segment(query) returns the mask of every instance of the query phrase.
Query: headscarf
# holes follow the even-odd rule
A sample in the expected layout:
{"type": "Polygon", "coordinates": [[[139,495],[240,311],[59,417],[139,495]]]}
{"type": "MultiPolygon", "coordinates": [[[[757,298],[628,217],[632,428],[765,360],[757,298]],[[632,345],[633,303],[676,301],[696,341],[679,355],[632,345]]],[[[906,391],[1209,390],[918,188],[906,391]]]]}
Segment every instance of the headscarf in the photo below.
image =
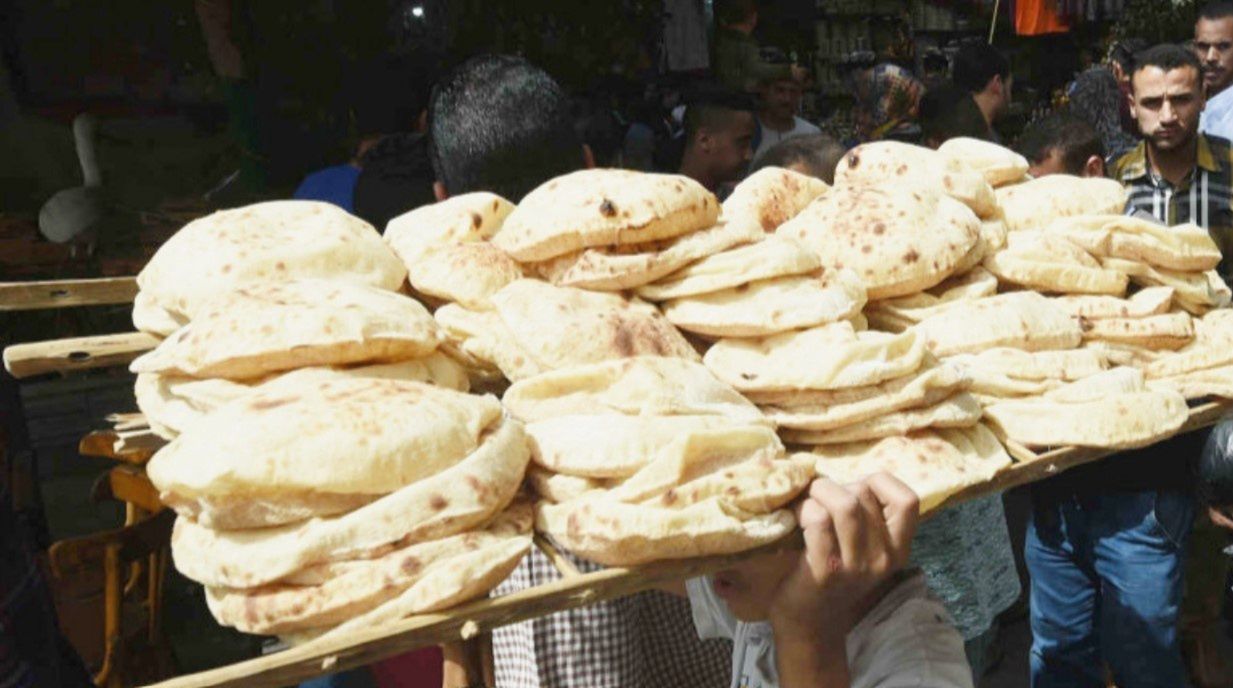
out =
{"type": "Polygon", "coordinates": [[[1139,141],[1123,128],[1121,113],[1126,99],[1115,77],[1107,67],[1097,65],[1079,74],[1069,89],[1069,108],[1074,115],[1089,123],[1099,135],[1109,159],[1115,159],[1136,146],[1139,141]]]}
{"type": "Polygon", "coordinates": [[[907,70],[894,64],[884,63],[867,69],[854,72],[852,85],[856,100],[855,114],[856,134],[861,141],[871,141],[889,138],[902,140],[919,137],[919,128],[916,123],[920,99],[924,90],[923,84],[907,70]]]}

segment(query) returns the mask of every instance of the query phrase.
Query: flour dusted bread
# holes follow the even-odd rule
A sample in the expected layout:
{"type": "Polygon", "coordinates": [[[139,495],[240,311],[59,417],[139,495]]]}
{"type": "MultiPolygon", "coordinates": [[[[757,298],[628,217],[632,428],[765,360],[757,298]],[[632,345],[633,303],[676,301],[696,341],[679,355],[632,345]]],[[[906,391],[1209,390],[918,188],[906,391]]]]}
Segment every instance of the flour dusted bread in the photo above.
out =
{"type": "Polygon", "coordinates": [[[1031,351],[1076,348],[1082,340],[1082,331],[1078,322],[1046,298],[1034,292],[1013,292],[976,300],[961,302],[920,322],[915,328],[931,351],[938,356],[978,352],[993,347],[1008,347],[1031,351]]]}
{"type": "Polygon", "coordinates": [[[722,216],[727,223],[755,227],[765,233],[773,232],[778,226],[795,216],[811,202],[826,193],[830,188],[826,183],[814,177],[779,167],[766,166],[749,175],[738,184],[722,205],[722,216]]]}
{"type": "Polygon", "coordinates": [[[1028,161],[1022,156],[1007,148],[991,142],[967,137],[956,137],[947,140],[938,147],[937,152],[951,160],[956,166],[981,174],[991,186],[997,187],[1023,180],[1029,169],[1028,161]]]}
{"type": "Polygon", "coordinates": [[[131,364],[132,371],[140,373],[161,373],[242,380],[300,367],[396,361],[424,356],[435,350],[442,338],[428,311],[417,301],[395,293],[339,281],[308,279],[284,283],[261,283],[243,287],[205,303],[193,321],[131,364]]]}
{"type": "Polygon", "coordinates": [[[915,293],[932,287],[953,274],[977,243],[980,235],[980,222],[970,209],[927,186],[877,186],[838,186],[775,231],[779,235],[798,240],[817,254],[827,269],[847,268],[855,272],[865,284],[869,299],[882,299],[915,293]]]}
{"type": "Polygon", "coordinates": [[[858,316],[865,301],[864,285],[851,270],[837,270],[820,275],[805,275],[762,280],[715,292],[677,299],[662,304],[664,315],[673,324],[683,330],[712,337],[761,337],[787,331],[845,321],[858,316]]]}
{"type": "Polygon", "coordinates": [[[822,263],[816,255],[794,240],[776,236],[770,236],[761,241],[712,255],[685,268],[656,283],[639,288],[638,295],[652,301],[661,301],[710,293],[760,280],[808,273],[820,270],[822,263]]]}
{"type": "Polygon", "coordinates": [[[894,141],[878,141],[859,145],[850,151],[840,160],[835,173],[836,187],[882,185],[894,187],[915,186],[937,190],[967,206],[980,217],[992,217],[997,210],[993,190],[980,172],[975,171],[953,158],[925,147],[894,141]]]}
{"type": "Polygon", "coordinates": [[[1024,229],[1042,229],[1055,220],[1076,215],[1121,213],[1127,201],[1127,192],[1119,182],[1109,179],[1058,174],[1045,176],[1025,182],[996,189],[997,203],[1001,210],[1008,230],[1012,232],[1024,229]]]}
{"type": "Polygon", "coordinates": [[[330,278],[387,290],[397,290],[406,278],[405,268],[372,226],[331,204],[311,201],[271,201],[219,212],[189,222],[162,246],[137,276],[138,285],[151,302],[176,317],[191,320],[199,306],[222,292],[255,283],[285,281],[300,278],[330,278]]]}
{"type": "Polygon", "coordinates": [[[719,204],[715,196],[690,178],[680,175],[654,174],[614,169],[593,169],[574,172],[548,181],[530,192],[518,205],[492,239],[497,246],[521,262],[540,261],[589,247],[641,243],[675,237],[712,226],[719,217],[719,204]]]}

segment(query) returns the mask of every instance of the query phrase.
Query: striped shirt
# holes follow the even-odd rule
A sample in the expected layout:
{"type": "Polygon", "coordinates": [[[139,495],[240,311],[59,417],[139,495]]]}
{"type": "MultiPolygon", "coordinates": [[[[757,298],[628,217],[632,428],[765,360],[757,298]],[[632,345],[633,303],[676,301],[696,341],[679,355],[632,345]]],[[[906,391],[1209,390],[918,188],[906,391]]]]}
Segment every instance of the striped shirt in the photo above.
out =
{"type": "Polygon", "coordinates": [[[1146,148],[1143,142],[1117,160],[1110,170],[1110,176],[1124,184],[1128,190],[1127,214],[1149,215],[1167,226],[1191,222],[1207,229],[1226,258],[1219,267],[1220,274],[1229,282],[1231,265],[1228,258],[1233,250],[1233,157],[1229,140],[1199,133],[1195,168],[1176,186],[1156,174],[1147,163],[1146,148]]]}

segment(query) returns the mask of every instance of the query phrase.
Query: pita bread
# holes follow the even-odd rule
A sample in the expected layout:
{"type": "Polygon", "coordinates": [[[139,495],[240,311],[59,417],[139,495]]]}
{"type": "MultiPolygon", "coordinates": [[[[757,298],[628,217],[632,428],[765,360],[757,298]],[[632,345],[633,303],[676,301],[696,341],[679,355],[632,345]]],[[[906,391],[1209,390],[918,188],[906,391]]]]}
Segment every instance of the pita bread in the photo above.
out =
{"type": "Polygon", "coordinates": [[[760,411],[731,387],[721,382],[700,363],[677,358],[637,357],[563,369],[514,383],[502,398],[503,404],[511,415],[529,423],[573,414],[680,415],[715,415],[742,422],[765,422],[760,411]]]}
{"type": "Polygon", "coordinates": [[[1031,351],[1077,348],[1082,339],[1082,332],[1078,323],[1048,299],[1034,292],[1014,292],[972,301],[961,301],[916,325],[915,329],[931,351],[940,357],[963,353],[975,353],[994,347],[1008,347],[1031,351]]]}
{"type": "Polygon", "coordinates": [[[966,428],[925,430],[902,436],[894,436],[868,442],[817,447],[803,456],[814,457],[817,474],[841,483],[854,483],[880,471],[888,472],[907,484],[920,497],[921,511],[927,513],[964,488],[986,482],[1011,463],[1011,459],[995,436],[981,423],[966,428]]]}
{"type": "Polygon", "coordinates": [[[402,286],[407,270],[370,225],[329,203],[296,200],[265,202],[229,210],[220,211],[188,223],[162,245],[136,278],[139,286],[153,304],[167,311],[173,318],[191,320],[201,305],[230,290],[254,284],[306,278],[325,278],[392,291],[402,286]]]}
{"type": "Polygon", "coordinates": [[[453,196],[443,201],[419,207],[389,220],[383,235],[385,241],[408,267],[420,261],[428,247],[480,242],[491,238],[514,209],[514,205],[498,195],[481,191],[453,196]]]}
{"type": "Polygon", "coordinates": [[[1221,253],[1208,231],[1192,223],[1167,226],[1151,221],[1129,216],[1118,216],[1110,221],[1105,227],[1111,234],[1108,256],[1143,262],[1163,269],[1190,272],[1200,272],[1216,268],[1221,259],[1221,253]]]}
{"type": "MultiPolygon", "coordinates": [[[[1065,402],[1056,397],[1005,401],[986,407],[985,414],[997,431],[1006,437],[1027,446],[1044,447],[1073,445],[1117,449],[1130,449],[1149,445],[1174,434],[1188,418],[1188,410],[1184,398],[1176,392],[1154,391],[1139,391],[1100,396],[1083,401],[1065,402]]],[[[1065,394],[1065,387],[1049,394],[1065,394]]]]}
{"type": "Polygon", "coordinates": [[[1068,403],[1092,401],[1146,390],[1144,374],[1139,370],[1129,367],[1115,367],[1067,384],[1042,395],[1044,399],[1068,403]]]}
{"type": "Polygon", "coordinates": [[[188,322],[187,318],[181,315],[170,312],[157,305],[148,294],[138,292],[134,299],[132,318],[134,326],[138,331],[147,333],[162,338],[168,337],[188,322]]]}
{"type": "Polygon", "coordinates": [[[715,292],[760,280],[784,276],[799,275],[814,272],[822,267],[818,257],[796,241],[777,236],[770,236],[762,241],[712,255],[676,272],[660,282],[643,286],[637,290],[639,296],[652,301],[662,301],[715,292]]]}
{"type": "Polygon", "coordinates": [[[1008,238],[1008,231],[1004,221],[999,217],[982,221],[981,226],[980,233],[982,241],[986,246],[988,252],[992,253],[1001,249],[1006,245],[1008,238]]]}
{"type": "Polygon", "coordinates": [[[140,373],[136,378],[135,393],[137,405],[157,434],[169,440],[180,434],[218,408],[283,377],[311,370],[322,376],[369,377],[422,382],[457,391],[468,391],[468,379],[465,368],[438,351],[426,357],[396,363],[346,368],[303,369],[247,383],[220,379],[201,379],[140,373]]]}
{"type": "Polygon", "coordinates": [[[722,205],[722,216],[727,223],[756,227],[764,233],[771,233],[780,225],[796,215],[814,200],[828,191],[830,187],[820,179],[788,169],[768,165],[756,171],[739,182],[722,205]]]}
{"type": "MultiPolygon", "coordinates": [[[[305,370],[284,377],[213,411],[156,454],[146,469],[163,502],[203,524],[222,529],[263,527],[317,515],[312,503],[336,495],[355,496],[362,504],[450,468],[478,449],[484,436],[501,418],[501,407],[495,398],[470,395],[413,382],[323,374],[305,370]]],[[[339,499],[330,503],[355,505],[356,499],[339,499]]],[[[327,505],[321,513],[338,513],[327,505]]]]}
{"type": "Polygon", "coordinates": [[[1100,340],[1140,346],[1152,349],[1176,350],[1193,340],[1195,335],[1191,318],[1187,313],[1179,312],[1135,318],[1112,318],[1088,320],[1081,320],[1085,339],[1100,340]]]}
{"type": "Polygon", "coordinates": [[[1110,179],[1057,174],[1042,177],[1022,183],[995,189],[997,203],[1000,207],[1008,230],[1012,233],[1019,230],[1044,228],[1057,219],[1075,215],[1096,214],[1116,214],[1122,212],[1127,200],[1127,193],[1120,183],[1110,179]]]}
{"type": "Polygon", "coordinates": [[[918,430],[933,427],[941,428],[966,427],[976,424],[982,416],[982,405],[969,394],[961,392],[929,406],[899,410],[884,415],[834,429],[821,431],[788,429],[782,431],[785,441],[792,443],[816,445],[849,443],[905,434],[918,430]]]}
{"type": "Polygon", "coordinates": [[[364,627],[412,614],[448,607],[484,594],[492,587],[490,570],[501,570],[506,575],[531,546],[532,508],[525,502],[510,507],[482,529],[398,548],[377,558],[311,566],[282,582],[251,589],[206,587],[206,601],[217,622],[244,632],[266,635],[283,634],[364,620],[364,627]],[[401,600],[396,615],[389,604],[394,600],[401,600]]]}
{"type": "Polygon", "coordinates": [[[913,331],[897,335],[874,332],[855,332],[849,322],[841,322],[829,326],[778,335],[760,340],[720,340],[704,355],[704,363],[718,378],[740,391],[762,391],[828,390],[874,385],[913,373],[920,368],[925,354],[923,343],[913,331]]]}
{"type": "Polygon", "coordinates": [[[1143,286],[1166,286],[1174,289],[1174,300],[1182,308],[1195,315],[1201,315],[1210,310],[1228,307],[1233,299],[1233,293],[1216,270],[1211,270],[1200,273],[1191,273],[1159,269],[1143,263],[1117,258],[1106,258],[1102,260],[1103,267],[1127,274],[1133,283],[1143,286]]]}
{"type": "Polygon", "coordinates": [[[301,367],[397,361],[425,356],[435,350],[442,336],[429,313],[417,301],[395,293],[345,282],[318,280],[301,280],[287,283],[258,283],[226,293],[200,307],[195,320],[131,363],[132,372],[243,380],[301,367]]]}
{"type": "Polygon", "coordinates": [[[938,365],[925,368],[918,373],[870,386],[821,392],[769,393],[751,394],[751,400],[761,404],[764,412],[771,421],[780,427],[814,431],[828,431],[868,420],[905,409],[926,407],[939,403],[960,391],[966,390],[972,381],[961,368],[951,365],[938,365]],[[760,399],[789,403],[768,404],[760,399]]]}
{"type": "Polygon", "coordinates": [[[613,481],[580,477],[556,473],[532,464],[528,469],[526,480],[531,489],[543,500],[554,503],[562,503],[576,498],[593,490],[606,490],[612,486],[613,481]]]}
{"type": "Polygon", "coordinates": [[[1233,364],[1233,311],[1216,310],[1193,322],[1196,334],[1195,340],[1172,355],[1160,356],[1147,362],[1142,366],[1147,376],[1155,379],[1178,376],[1190,372],[1229,365],[1233,364]]]}
{"type": "Polygon", "coordinates": [[[562,474],[599,479],[629,477],[649,463],[676,441],[695,432],[732,426],[732,419],[717,415],[631,415],[609,413],[568,415],[531,422],[527,426],[533,461],[540,466],[562,474]]]}
{"type": "Polygon", "coordinates": [[[775,234],[798,240],[818,255],[827,269],[851,268],[864,282],[870,299],[883,299],[910,294],[930,288],[953,274],[976,244],[980,235],[980,224],[975,215],[961,204],[937,192],[917,187],[870,186],[848,187],[836,188],[810,205],[795,218],[780,226],[775,234]]]}
{"type": "Polygon", "coordinates": [[[524,262],[541,261],[590,247],[644,243],[683,235],[715,225],[720,206],[714,195],[690,178],[680,175],[656,174],[614,169],[590,169],[573,172],[548,181],[530,192],[507,218],[501,228],[492,238],[493,243],[518,260],[524,262]]]}
{"type": "Polygon", "coordinates": [[[1107,296],[1065,296],[1055,299],[1055,303],[1066,311],[1073,317],[1080,317],[1092,320],[1110,318],[1142,318],[1167,313],[1173,301],[1174,291],[1169,287],[1148,287],[1140,290],[1126,299],[1107,296]]]}
{"type": "Polygon", "coordinates": [[[835,173],[836,187],[864,186],[885,184],[896,187],[904,185],[924,187],[944,193],[970,208],[978,217],[992,217],[997,211],[993,190],[981,174],[938,152],[921,146],[892,141],[879,141],[860,145],[850,151],[840,160],[835,173]]]}
{"type": "Polygon", "coordinates": [[[1007,248],[985,258],[984,267],[1004,281],[1044,292],[1120,295],[1125,293],[1128,282],[1127,276],[1116,271],[1102,268],[1097,260],[1081,248],[1065,239],[1045,232],[1021,231],[1009,235],[1007,248]]]}
{"type": "Polygon", "coordinates": [[[1182,395],[1188,400],[1199,399],[1211,396],[1226,398],[1233,398],[1233,365],[1194,371],[1174,376],[1152,379],[1147,382],[1148,389],[1173,391],[1182,395]]]}
{"type": "Polygon", "coordinates": [[[640,244],[632,244],[610,248],[591,248],[557,257],[532,266],[536,272],[553,284],[597,290],[618,290],[634,288],[653,282],[691,263],[735,246],[761,240],[765,234],[760,227],[749,223],[728,222],[721,219],[717,225],[675,238],[640,244]]]}
{"type": "Polygon", "coordinates": [[[472,454],[441,472],[411,484],[349,512],[273,527],[228,531],[211,529],[186,517],[178,518],[171,538],[175,566],[185,576],[204,585],[238,588],[249,588],[274,582],[314,564],[378,556],[395,543],[402,546],[453,535],[483,524],[508,505],[519,488],[530,456],[521,424],[506,419],[492,428],[472,454]]]}
{"type": "Polygon", "coordinates": [[[522,266],[489,242],[469,242],[463,243],[431,245],[418,254],[418,259],[408,263],[410,284],[419,292],[449,302],[454,302],[475,310],[491,308],[490,297],[508,284],[524,277],[522,266]]]}
{"type": "Polygon", "coordinates": [[[767,279],[716,292],[669,301],[662,305],[664,316],[682,330],[713,337],[756,337],[843,321],[858,315],[865,302],[864,288],[859,278],[849,270],[836,270],[817,276],[802,276],[767,279]]]}
{"type": "Polygon", "coordinates": [[[972,381],[968,391],[984,406],[1006,399],[1040,395],[1057,388],[1063,383],[1055,380],[1026,380],[1012,377],[993,369],[973,367],[963,369],[972,381]]]}
{"type": "Polygon", "coordinates": [[[511,380],[519,380],[552,370],[605,360],[646,355],[669,356],[698,360],[697,352],[656,308],[637,299],[627,300],[618,295],[554,286],[541,281],[525,279],[509,284],[491,297],[494,310],[490,312],[473,312],[450,306],[441,307],[434,315],[450,337],[460,341],[460,349],[480,360],[492,362],[511,380]]]}
{"type": "Polygon", "coordinates": [[[951,159],[959,167],[981,174],[991,186],[996,187],[1017,182],[1027,174],[1029,167],[1028,161],[1022,156],[1009,149],[994,143],[969,137],[955,137],[945,141],[937,149],[938,153],[951,159]]]}
{"type": "Polygon", "coordinates": [[[1148,363],[1173,354],[1169,351],[1157,351],[1134,345],[1095,340],[1088,340],[1082,345],[1082,349],[1094,351],[1107,359],[1112,366],[1125,366],[1142,368],[1148,363]]]}
{"type": "Polygon", "coordinates": [[[912,295],[873,302],[866,306],[866,313],[882,331],[900,332],[931,316],[938,314],[954,303],[965,300],[976,300],[997,294],[998,278],[980,266],[964,274],[952,277],[927,291],[912,295]]]}
{"type": "Polygon", "coordinates": [[[1012,348],[993,348],[974,354],[962,354],[950,357],[945,360],[969,370],[978,369],[996,373],[1020,380],[1038,381],[1043,380],[1056,380],[1073,381],[1097,374],[1106,369],[1107,361],[1099,351],[1081,349],[1031,352],[1012,348]]]}

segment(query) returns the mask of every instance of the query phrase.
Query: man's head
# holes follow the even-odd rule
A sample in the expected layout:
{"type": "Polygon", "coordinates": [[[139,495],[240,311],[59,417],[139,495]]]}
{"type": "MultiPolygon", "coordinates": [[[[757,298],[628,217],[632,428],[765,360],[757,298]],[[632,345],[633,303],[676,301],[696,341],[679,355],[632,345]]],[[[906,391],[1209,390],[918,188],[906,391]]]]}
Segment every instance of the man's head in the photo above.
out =
{"type": "Polygon", "coordinates": [[[1204,83],[1207,89],[1206,95],[1210,98],[1228,87],[1233,81],[1233,2],[1212,2],[1202,8],[1194,29],[1193,51],[1202,65],[1204,83]]]}
{"type": "Polygon", "coordinates": [[[969,92],[983,103],[982,108],[987,120],[992,123],[1006,111],[1012,99],[1013,77],[1008,59],[990,45],[981,42],[966,44],[955,54],[952,71],[952,78],[954,83],[969,92]]]}
{"type": "Polygon", "coordinates": [[[1198,130],[1199,118],[1205,103],[1203,92],[1200,62],[1192,52],[1175,44],[1161,44],[1148,49],[1136,56],[1136,62],[1131,80],[1132,92],[1131,111],[1149,148],[1158,151],[1167,151],[1184,148],[1192,143],[1198,130]]]}
{"type": "Polygon", "coordinates": [[[757,23],[758,17],[758,9],[756,0],[716,0],[715,5],[715,16],[720,26],[740,30],[748,28],[748,32],[752,32],[757,23]]]}
{"type": "Polygon", "coordinates": [[[760,104],[760,111],[766,119],[777,121],[791,121],[800,108],[803,91],[802,85],[796,80],[788,76],[780,78],[767,79],[759,85],[760,104]]]}
{"type": "Polygon", "coordinates": [[[1031,125],[1021,137],[1018,148],[1030,163],[1029,173],[1035,178],[1051,174],[1066,174],[1090,177],[1104,176],[1104,154],[1103,145],[1095,129],[1085,121],[1071,115],[1055,113],[1031,125]]]}
{"type": "Polygon", "coordinates": [[[1135,55],[1149,47],[1148,43],[1142,39],[1136,38],[1129,38],[1115,42],[1110,48],[1109,59],[1110,68],[1119,84],[1128,90],[1130,77],[1133,71],[1135,55]]]}
{"type": "Polygon", "coordinates": [[[959,137],[966,137],[986,140],[990,138],[988,124],[969,91],[953,84],[942,84],[928,90],[920,100],[919,115],[923,144],[931,148],[936,148],[949,139],[959,137]]]}
{"type": "Polygon", "coordinates": [[[741,177],[752,157],[752,142],[756,127],[751,99],[743,95],[717,89],[707,89],[691,99],[684,116],[685,151],[682,169],[698,170],[704,178],[699,182],[719,184],[737,180],[741,177]]]}
{"type": "Polygon", "coordinates": [[[462,64],[441,82],[433,94],[429,109],[432,159],[441,197],[482,190],[497,193],[515,202],[547,179],[588,166],[589,155],[575,134],[568,97],[551,77],[522,58],[497,55],[477,57],[462,64]]]}
{"type": "Polygon", "coordinates": [[[754,170],[770,166],[781,167],[818,178],[829,184],[834,184],[834,173],[839,161],[846,152],[844,147],[829,136],[818,134],[793,137],[780,142],[761,154],[755,163],[754,170]]]}

